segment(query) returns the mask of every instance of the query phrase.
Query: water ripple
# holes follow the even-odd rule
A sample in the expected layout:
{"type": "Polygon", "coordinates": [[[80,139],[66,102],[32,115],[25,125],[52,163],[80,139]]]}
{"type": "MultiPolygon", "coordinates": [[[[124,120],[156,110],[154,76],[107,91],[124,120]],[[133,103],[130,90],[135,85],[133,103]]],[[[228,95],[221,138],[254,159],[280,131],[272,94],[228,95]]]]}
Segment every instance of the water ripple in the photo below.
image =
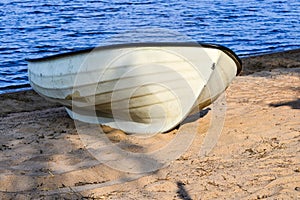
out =
{"type": "MultiPolygon", "coordinates": [[[[24,59],[28,57],[33,58],[70,51],[75,49],[112,43],[111,37],[115,38],[114,42],[127,42],[136,41],[133,35],[117,40],[117,34],[132,30],[142,30],[148,27],[164,28],[180,33],[200,42],[221,44],[227,46],[235,51],[240,55],[245,55],[256,53],[270,52],[300,48],[300,31],[299,20],[300,0],[268,0],[260,1],[252,0],[244,1],[240,0],[232,1],[217,0],[213,1],[206,0],[200,1],[195,0],[185,1],[160,0],[156,1],[152,0],[141,1],[135,0],[130,2],[123,0],[115,2],[110,1],[82,0],[67,1],[63,0],[52,1],[48,0],[38,0],[34,1],[28,0],[1,0],[0,5],[0,61],[0,93],[11,91],[19,87],[28,87],[26,63],[24,59]]],[[[159,33],[157,37],[152,36],[150,40],[160,40],[159,33]]],[[[169,36],[165,39],[176,40],[169,36]]]]}

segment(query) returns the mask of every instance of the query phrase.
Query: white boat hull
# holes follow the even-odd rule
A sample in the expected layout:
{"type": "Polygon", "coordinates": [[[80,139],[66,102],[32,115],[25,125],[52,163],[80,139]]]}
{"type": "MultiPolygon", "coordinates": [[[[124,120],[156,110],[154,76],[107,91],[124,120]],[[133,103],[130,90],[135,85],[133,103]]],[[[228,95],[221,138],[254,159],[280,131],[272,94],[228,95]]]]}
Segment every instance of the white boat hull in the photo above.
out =
{"type": "Polygon", "coordinates": [[[29,60],[28,68],[30,83],[33,89],[46,98],[60,103],[65,106],[69,115],[74,119],[90,123],[104,124],[130,133],[142,133],[165,132],[175,127],[191,113],[208,105],[216,99],[228,86],[233,79],[241,70],[240,62],[233,52],[225,48],[221,49],[214,46],[205,46],[186,44],[171,44],[136,44],[111,46],[39,59],[29,60]]]}

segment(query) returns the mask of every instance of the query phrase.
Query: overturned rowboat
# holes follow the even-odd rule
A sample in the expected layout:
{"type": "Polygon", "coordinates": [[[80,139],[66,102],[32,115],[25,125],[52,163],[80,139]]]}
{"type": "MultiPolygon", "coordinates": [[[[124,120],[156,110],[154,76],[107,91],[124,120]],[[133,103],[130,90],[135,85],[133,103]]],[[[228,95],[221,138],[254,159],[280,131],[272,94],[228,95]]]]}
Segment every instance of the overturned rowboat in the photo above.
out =
{"type": "Polygon", "coordinates": [[[132,133],[144,133],[165,132],[175,127],[189,115],[198,111],[210,104],[225,90],[236,75],[240,73],[242,66],[241,62],[234,52],[227,48],[222,46],[208,44],[188,43],[136,43],[130,44],[111,45],[62,54],[36,59],[28,59],[28,71],[30,83],[33,89],[42,96],[50,100],[60,103],[65,106],[68,113],[73,119],[89,123],[106,125],[132,133]]]}

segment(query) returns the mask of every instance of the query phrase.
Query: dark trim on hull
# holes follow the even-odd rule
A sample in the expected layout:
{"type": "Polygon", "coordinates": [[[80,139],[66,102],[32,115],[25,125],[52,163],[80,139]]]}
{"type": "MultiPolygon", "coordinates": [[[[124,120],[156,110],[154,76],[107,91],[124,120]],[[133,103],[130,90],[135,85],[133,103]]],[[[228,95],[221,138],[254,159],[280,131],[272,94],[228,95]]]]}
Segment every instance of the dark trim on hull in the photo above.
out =
{"type": "Polygon", "coordinates": [[[76,51],[70,52],[54,55],[52,55],[40,58],[32,59],[26,59],[26,61],[31,62],[39,62],[46,61],[63,57],[75,55],[83,53],[89,53],[93,51],[97,51],[113,49],[124,48],[146,47],[161,47],[165,46],[174,47],[200,47],[218,49],[222,51],[227,54],[227,55],[233,59],[237,66],[237,73],[236,75],[240,74],[240,73],[242,69],[242,62],[236,54],[230,49],[226,47],[221,45],[211,44],[202,43],[190,42],[161,42],[155,43],[157,42],[153,42],[149,43],[137,43],[119,44],[104,46],[89,48],[83,49],[76,51]]]}

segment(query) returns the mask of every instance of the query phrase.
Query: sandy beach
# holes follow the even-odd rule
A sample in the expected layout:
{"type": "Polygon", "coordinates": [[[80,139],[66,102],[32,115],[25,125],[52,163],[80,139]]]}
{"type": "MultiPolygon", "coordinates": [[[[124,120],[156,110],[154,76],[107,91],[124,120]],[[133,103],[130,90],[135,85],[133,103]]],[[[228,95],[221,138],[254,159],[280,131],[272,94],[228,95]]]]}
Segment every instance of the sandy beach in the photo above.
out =
{"type": "MultiPolygon", "coordinates": [[[[221,106],[214,104],[205,109],[199,117],[183,124],[179,128],[168,133],[158,134],[144,139],[136,138],[121,131],[103,127],[106,137],[115,145],[131,153],[148,153],[161,148],[181,134],[194,134],[194,138],[180,157],[170,161],[154,172],[142,173],[131,173],[113,168],[96,159],[87,151],[80,135],[78,134],[73,120],[69,118],[64,108],[56,104],[48,102],[32,91],[26,91],[0,95],[0,199],[137,199],[262,199],[300,199],[300,50],[283,52],[243,58],[243,73],[232,82],[222,99],[221,106]],[[224,122],[220,126],[220,132],[211,151],[202,155],[201,150],[213,123],[218,108],[223,109],[224,122]]],[[[141,169],[144,164],[140,161],[141,169]]]]}

